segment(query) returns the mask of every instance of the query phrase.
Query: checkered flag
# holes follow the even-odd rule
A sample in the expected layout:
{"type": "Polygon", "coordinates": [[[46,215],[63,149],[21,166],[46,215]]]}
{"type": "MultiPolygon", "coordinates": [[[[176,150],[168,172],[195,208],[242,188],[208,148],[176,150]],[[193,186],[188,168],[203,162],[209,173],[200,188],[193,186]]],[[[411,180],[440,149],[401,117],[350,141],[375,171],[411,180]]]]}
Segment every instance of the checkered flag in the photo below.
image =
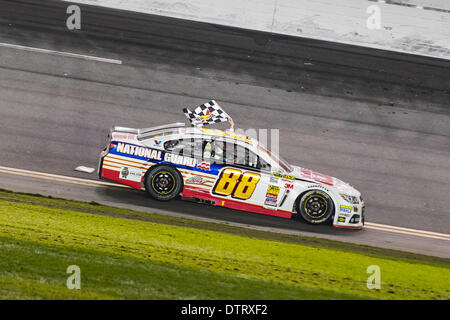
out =
{"type": "Polygon", "coordinates": [[[193,126],[201,126],[209,124],[222,122],[229,121],[230,117],[213,99],[207,103],[205,103],[195,108],[193,112],[186,108],[183,109],[183,111],[186,116],[190,121],[193,126]]]}

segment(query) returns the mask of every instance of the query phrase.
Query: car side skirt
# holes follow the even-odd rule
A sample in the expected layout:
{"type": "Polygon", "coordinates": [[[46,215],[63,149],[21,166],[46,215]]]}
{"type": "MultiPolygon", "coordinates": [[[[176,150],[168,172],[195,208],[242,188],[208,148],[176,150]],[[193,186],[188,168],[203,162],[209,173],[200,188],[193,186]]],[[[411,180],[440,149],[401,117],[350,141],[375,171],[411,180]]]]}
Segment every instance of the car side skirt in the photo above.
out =
{"type": "Polygon", "coordinates": [[[247,203],[243,201],[222,198],[211,195],[209,191],[201,188],[197,188],[193,186],[184,186],[182,194],[182,198],[188,198],[199,199],[209,201],[216,206],[226,207],[232,209],[250,212],[268,215],[280,217],[285,218],[291,218],[292,212],[281,210],[277,210],[267,209],[262,206],[254,204],[247,203]]]}

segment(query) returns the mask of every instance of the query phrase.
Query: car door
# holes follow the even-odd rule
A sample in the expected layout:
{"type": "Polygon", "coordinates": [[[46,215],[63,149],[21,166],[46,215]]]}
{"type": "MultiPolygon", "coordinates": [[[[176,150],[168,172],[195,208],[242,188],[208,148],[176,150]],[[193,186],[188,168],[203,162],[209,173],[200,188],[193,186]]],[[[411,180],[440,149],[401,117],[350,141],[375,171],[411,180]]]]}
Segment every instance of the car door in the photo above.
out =
{"type": "MultiPolygon", "coordinates": [[[[204,154],[206,159],[211,150],[213,158],[209,160],[221,165],[216,182],[211,190],[211,194],[217,197],[260,206],[264,206],[266,192],[270,182],[270,168],[267,167],[268,164],[263,165],[259,157],[247,147],[231,142],[223,140],[216,140],[211,149],[207,150],[204,154]]],[[[276,209],[276,206],[269,206],[270,209],[276,209]]]]}

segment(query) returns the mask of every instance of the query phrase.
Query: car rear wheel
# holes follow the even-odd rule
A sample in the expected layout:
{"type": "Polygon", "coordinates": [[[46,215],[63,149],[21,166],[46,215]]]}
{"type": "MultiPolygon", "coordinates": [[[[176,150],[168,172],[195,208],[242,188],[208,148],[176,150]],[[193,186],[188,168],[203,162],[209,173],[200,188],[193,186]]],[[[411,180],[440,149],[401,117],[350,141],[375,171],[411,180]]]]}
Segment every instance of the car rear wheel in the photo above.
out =
{"type": "Polygon", "coordinates": [[[298,211],[300,215],[307,223],[314,224],[325,224],[329,222],[334,212],[334,204],[330,196],[326,193],[322,191],[318,190],[311,190],[302,195],[298,204],[298,211]]]}
{"type": "Polygon", "coordinates": [[[181,192],[183,184],[183,180],[181,175],[177,169],[170,166],[163,165],[154,167],[150,170],[146,177],[145,184],[146,190],[149,195],[153,198],[157,200],[163,201],[167,201],[172,199],[176,197],[181,192]]]}

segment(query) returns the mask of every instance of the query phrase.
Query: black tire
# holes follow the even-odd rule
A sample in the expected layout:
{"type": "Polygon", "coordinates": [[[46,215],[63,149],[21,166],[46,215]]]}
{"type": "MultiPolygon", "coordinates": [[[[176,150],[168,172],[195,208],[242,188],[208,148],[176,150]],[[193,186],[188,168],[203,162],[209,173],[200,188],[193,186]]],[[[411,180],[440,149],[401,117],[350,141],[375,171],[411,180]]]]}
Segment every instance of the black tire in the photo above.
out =
{"type": "Polygon", "coordinates": [[[333,201],[330,196],[326,193],[320,190],[310,190],[303,194],[298,202],[298,206],[297,210],[299,214],[303,219],[305,221],[310,224],[325,224],[329,222],[334,213],[335,209],[333,201]]]}
{"type": "Polygon", "coordinates": [[[160,201],[168,201],[173,199],[178,196],[182,189],[183,185],[183,180],[181,175],[177,169],[173,167],[165,165],[160,165],[150,169],[150,170],[146,176],[145,183],[146,190],[149,195],[153,198],[160,201]]]}

